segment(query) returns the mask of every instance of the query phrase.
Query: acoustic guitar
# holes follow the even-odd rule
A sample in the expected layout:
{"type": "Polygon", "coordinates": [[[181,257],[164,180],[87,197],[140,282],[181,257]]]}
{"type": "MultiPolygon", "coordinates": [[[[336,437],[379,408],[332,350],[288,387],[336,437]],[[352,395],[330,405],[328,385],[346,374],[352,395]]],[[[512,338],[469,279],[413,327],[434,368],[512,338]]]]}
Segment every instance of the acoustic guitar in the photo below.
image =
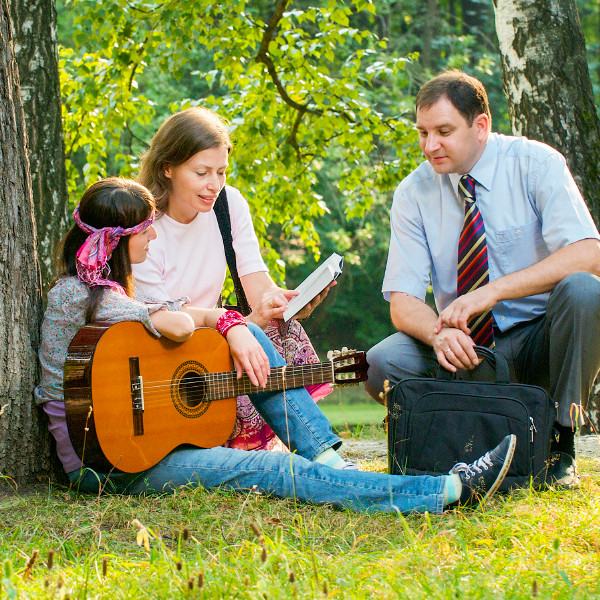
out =
{"type": "Polygon", "coordinates": [[[68,430],[74,449],[85,465],[103,472],[114,470],[131,473],[144,471],[157,463],[172,450],[184,443],[203,448],[221,446],[230,436],[235,425],[237,396],[263,391],[276,391],[329,382],[337,384],[357,383],[366,379],[367,364],[364,352],[352,351],[332,356],[328,362],[272,368],[266,390],[252,385],[246,373],[238,380],[225,338],[211,328],[199,328],[188,341],[181,343],[152,336],[141,323],[133,322],[88,324],[78,332],[70,344],[64,370],[64,392],[68,430]]]}

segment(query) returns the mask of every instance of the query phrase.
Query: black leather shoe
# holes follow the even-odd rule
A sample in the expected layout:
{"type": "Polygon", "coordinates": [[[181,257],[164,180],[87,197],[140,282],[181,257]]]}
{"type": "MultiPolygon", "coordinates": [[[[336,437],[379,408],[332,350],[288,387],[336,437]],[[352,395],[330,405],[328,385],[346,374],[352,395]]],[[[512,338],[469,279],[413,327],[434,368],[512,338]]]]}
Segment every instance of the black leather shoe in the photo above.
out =
{"type": "Polygon", "coordinates": [[[450,470],[449,474],[458,474],[462,484],[462,492],[458,501],[450,505],[449,508],[460,506],[470,506],[482,503],[491,497],[497,490],[504,479],[512,461],[516,445],[516,436],[512,434],[506,436],[498,446],[470,464],[458,463],[450,470]]]}
{"type": "Polygon", "coordinates": [[[555,451],[551,453],[548,463],[548,469],[546,475],[546,485],[559,489],[576,489],[580,484],[580,477],[578,473],[575,458],[569,454],[555,451]]]}

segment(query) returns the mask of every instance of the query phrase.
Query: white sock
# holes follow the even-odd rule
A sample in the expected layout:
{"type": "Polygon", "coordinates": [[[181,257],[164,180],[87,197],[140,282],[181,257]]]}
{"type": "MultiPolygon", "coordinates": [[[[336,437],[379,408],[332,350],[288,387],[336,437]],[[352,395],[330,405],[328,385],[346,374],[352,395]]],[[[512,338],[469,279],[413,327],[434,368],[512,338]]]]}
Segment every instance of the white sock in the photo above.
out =
{"type": "Polygon", "coordinates": [[[457,501],[460,497],[462,492],[462,484],[459,474],[452,474],[447,476],[444,491],[444,505],[447,505],[457,501]]]}
{"type": "Polygon", "coordinates": [[[336,469],[342,469],[347,463],[333,448],[329,448],[315,457],[314,461],[336,469]]]}

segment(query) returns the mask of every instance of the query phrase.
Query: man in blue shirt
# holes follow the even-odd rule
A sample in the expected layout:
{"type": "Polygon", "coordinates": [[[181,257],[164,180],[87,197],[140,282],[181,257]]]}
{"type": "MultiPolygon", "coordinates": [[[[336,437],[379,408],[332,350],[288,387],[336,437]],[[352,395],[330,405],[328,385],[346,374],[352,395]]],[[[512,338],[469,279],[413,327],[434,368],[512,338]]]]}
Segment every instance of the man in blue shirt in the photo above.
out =
{"type": "Polygon", "coordinates": [[[417,131],[426,161],[401,182],[393,197],[390,247],[382,291],[390,302],[392,322],[399,331],[378,344],[367,353],[370,366],[367,390],[379,402],[385,379],[392,385],[404,377],[426,375],[436,363],[450,371],[474,369],[478,363],[468,322],[492,309],[495,349],[508,359],[513,380],[544,386],[559,405],[552,446],[554,456],[553,481],[568,486],[576,484],[574,430],[584,422],[582,413],[600,364],[600,236],[562,155],[545,144],[522,138],[491,133],[491,117],[485,88],[478,80],[456,70],[440,74],[422,86],[416,98],[417,131]],[[459,179],[467,173],[473,178],[475,197],[486,233],[489,282],[457,298],[458,246],[465,216],[465,200],[458,192],[459,179]],[[425,303],[426,290],[431,282],[438,313],[425,303]]]}

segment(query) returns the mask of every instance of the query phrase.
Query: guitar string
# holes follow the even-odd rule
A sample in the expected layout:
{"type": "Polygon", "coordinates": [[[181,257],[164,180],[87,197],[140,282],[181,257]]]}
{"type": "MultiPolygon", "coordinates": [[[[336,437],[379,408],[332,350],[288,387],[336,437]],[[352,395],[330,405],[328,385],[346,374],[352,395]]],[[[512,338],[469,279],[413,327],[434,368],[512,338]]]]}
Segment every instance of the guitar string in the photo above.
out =
{"type": "MultiPolygon", "coordinates": [[[[282,377],[279,385],[275,386],[275,390],[267,388],[266,390],[257,386],[252,385],[248,379],[246,385],[233,387],[213,386],[205,396],[210,400],[217,400],[235,397],[239,395],[259,392],[264,391],[274,391],[278,389],[297,388],[314,383],[314,380],[310,381],[299,381],[289,382],[290,378],[282,377]]],[[[171,404],[171,390],[165,393],[164,389],[150,389],[146,394],[146,389],[143,385],[144,396],[146,400],[151,400],[154,408],[171,404]]],[[[193,397],[193,392],[197,389],[205,390],[205,386],[185,386],[185,392],[189,392],[193,397]]],[[[320,377],[317,383],[324,383],[331,380],[320,377]]]]}
{"type": "MultiPolygon", "coordinates": [[[[204,383],[208,383],[212,387],[219,387],[219,384],[229,385],[238,382],[240,386],[251,382],[246,374],[240,379],[237,378],[237,373],[233,370],[232,372],[212,373],[202,373],[187,377],[185,381],[187,387],[194,387],[195,383],[198,382],[198,388],[202,388],[204,383]]],[[[331,372],[331,366],[327,363],[317,363],[313,365],[305,365],[295,368],[289,368],[288,378],[295,378],[299,377],[305,379],[311,377],[329,375],[331,372]],[[308,366],[312,368],[305,368],[308,366]]],[[[163,388],[170,388],[174,379],[155,380],[147,381],[142,377],[145,389],[149,390],[163,388]]],[[[273,370],[268,380],[276,381],[281,379],[283,374],[280,367],[273,370]]]]}
{"type": "MultiPolygon", "coordinates": [[[[284,386],[282,392],[284,406],[285,418],[286,427],[287,445],[289,451],[291,443],[290,440],[290,436],[288,419],[287,402],[285,384],[284,380],[284,386]]],[[[284,366],[281,372],[285,373],[286,366],[284,366]]]]}
{"type": "MultiPolygon", "coordinates": [[[[240,380],[235,376],[220,377],[200,376],[191,376],[176,381],[179,384],[183,383],[187,389],[202,389],[206,387],[213,389],[227,389],[231,387],[254,387],[249,378],[245,374],[240,380]]],[[[315,379],[320,380],[331,375],[330,370],[323,370],[301,375],[288,376],[286,380],[302,381],[308,384],[315,383],[315,379]]],[[[174,380],[165,380],[161,382],[153,381],[148,382],[143,380],[144,388],[149,391],[158,391],[171,388],[174,380]]],[[[269,376],[267,388],[271,385],[276,385],[281,382],[282,376],[279,374],[269,376]]]]}

